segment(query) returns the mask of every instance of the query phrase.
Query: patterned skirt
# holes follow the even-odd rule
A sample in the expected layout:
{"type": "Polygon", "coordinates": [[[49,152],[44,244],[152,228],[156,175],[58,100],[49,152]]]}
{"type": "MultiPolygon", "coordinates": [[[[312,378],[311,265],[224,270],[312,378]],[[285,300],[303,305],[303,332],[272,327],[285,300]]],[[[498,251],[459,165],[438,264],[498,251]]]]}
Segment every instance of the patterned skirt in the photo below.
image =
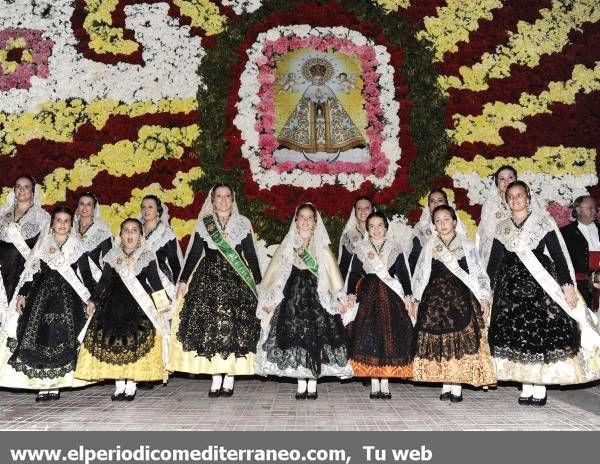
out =
{"type": "Polygon", "coordinates": [[[487,333],[479,302],[475,296],[465,284],[442,264],[433,261],[430,281],[424,291],[415,328],[416,334],[414,342],[414,381],[469,384],[475,386],[496,385],[496,378],[487,340],[487,333]]]}
{"type": "Polygon", "coordinates": [[[348,360],[348,349],[341,316],[329,314],[321,305],[317,291],[317,278],[308,270],[301,270],[293,266],[284,290],[284,298],[275,309],[269,323],[263,329],[257,351],[256,373],[260,375],[272,375],[296,378],[316,378],[324,376],[350,377],[352,373],[348,360]]]}
{"type": "Polygon", "coordinates": [[[18,320],[15,339],[3,336],[0,357],[0,385],[12,388],[41,389],[49,389],[81,386],[87,383],[75,380],[73,374],[75,370],[79,345],[77,337],[86,320],[84,305],[80,298],[70,285],[56,270],[52,270],[42,262],[42,271],[36,277],[32,284],[23,313],[18,320]]]}
{"type": "Polygon", "coordinates": [[[355,375],[360,377],[405,378],[412,378],[412,356],[413,326],[403,301],[398,295],[374,274],[368,274],[360,280],[357,295],[359,306],[355,319],[348,327],[348,333],[350,341],[350,361],[355,375]]]}
{"type": "MultiPolygon", "coordinates": [[[[580,331],[577,324],[543,289],[529,272],[515,253],[508,253],[498,271],[489,335],[490,348],[497,370],[498,379],[544,384],[572,384],[586,381],[585,364],[581,358],[580,348],[580,331]]],[[[554,265],[547,256],[535,253],[543,266],[555,277],[554,265]]]]}
{"type": "Polygon", "coordinates": [[[220,253],[214,253],[206,256],[199,264],[191,279],[188,292],[181,306],[174,317],[170,345],[169,370],[193,373],[244,375],[253,375],[256,346],[260,333],[260,322],[256,317],[257,298],[247,285],[220,253]]]}
{"type": "Polygon", "coordinates": [[[88,380],[123,379],[138,381],[149,381],[166,380],[166,373],[162,356],[163,348],[162,338],[156,331],[152,323],[118,276],[93,316],[85,336],[80,352],[75,375],[79,378],[88,380]]]}

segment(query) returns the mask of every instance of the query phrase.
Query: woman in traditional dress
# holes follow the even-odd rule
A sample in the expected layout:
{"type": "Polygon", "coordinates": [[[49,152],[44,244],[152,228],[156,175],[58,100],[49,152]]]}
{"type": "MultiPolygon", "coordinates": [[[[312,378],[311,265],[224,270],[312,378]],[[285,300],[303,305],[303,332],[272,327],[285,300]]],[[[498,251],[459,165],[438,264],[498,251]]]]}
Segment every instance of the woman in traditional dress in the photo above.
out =
{"type": "Polygon", "coordinates": [[[343,280],[346,281],[350,268],[352,259],[354,254],[354,250],[357,245],[364,237],[366,233],[366,220],[369,215],[374,209],[372,200],[368,197],[362,196],[356,200],[350,216],[344,228],[339,242],[338,261],[343,280]]]}
{"type": "Polygon", "coordinates": [[[71,230],[73,222],[73,211],[66,206],[58,206],[52,213],[52,230],[39,240],[26,262],[17,290],[18,295],[15,309],[8,312],[3,324],[0,384],[5,387],[40,390],[35,401],[58,399],[60,395],[59,388],[80,386],[87,383],[75,380],[73,375],[80,345],[77,338],[86,321],[85,306],[90,297],[89,291],[76,274],[78,270],[90,268],[84,245],[71,230]]]}
{"type": "Polygon", "coordinates": [[[146,245],[156,253],[159,269],[170,283],[176,284],[178,278],[181,270],[182,253],[176,236],[169,223],[168,209],[160,200],[156,195],[147,195],[142,199],[141,206],[141,215],[143,226],[143,231],[146,245]]]}
{"type": "Polygon", "coordinates": [[[412,304],[410,277],[404,257],[400,247],[388,233],[388,219],[381,212],[372,212],[366,220],[368,237],[357,243],[348,284],[348,293],[356,296],[359,306],[354,319],[348,327],[350,341],[349,356],[355,377],[371,377],[371,387],[370,398],[391,399],[388,378],[412,378],[412,354],[413,326],[408,310],[412,304]]]}
{"type": "Polygon", "coordinates": [[[506,198],[512,216],[498,223],[489,261],[488,271],[493,291],[493,303],[489,333],[489,344],[496,367],[498,380],[510,380],[524,383],[518,404],[542,406],[547,402],[546,384],[573,384],[591,381],[600,377],[600,337],[588,322],[589,311],[578,297],[574,287],[574,274],[562,237],[550,215],[533,201],[528,186],[520,180],[507,185],[506,198]]]}
{"type": "Polygon", "coordinates": [[[420,219],[415,225],[413,229],[413,233],[412,246],[409,252],[409,256],[408,261],[411,272],[413,272],[422,249],[430,238],[431,238],[435,230],[431,220],[431,212],[438,206],[442,204],[448,204],[448,198],[446,192],[442,189],[432,189],[427,198],[427,205],[423,207],[420,219]]]}
{"type": "Polygon", "coordinates": [[[333,254],[329,248],[330,240],[319,214],[313,205],[305,203],[297,208],[288,233],[275,253],[258,290],[259,297],[256,315],[264,321],[257,349],[256,374],[298,378],[297,399],[317,399],[317,378],[325,376],[349,377],[353,374],[347,358],[348,350],[340,310],[341,306],[346,303],[343,280],[333,254]]]}
{"type": "Polygon", "coordinates": [[[456,230],[457,217],[453,208],[447,205],[440,205],[433,210],[432,217],[436,232],[423,250],[417,264],[413,278],[414,297],[419,300],[414,349],[413,380],[425,382],[439,382],[443,384],[439,400],[462,401],[462,384],[469,384],[477,387],[495,385],[496,378],[487,340],[485,321],[489,317],[491,293],[488,277],[480,263],[477,249],[464,235],[456,230]]]}
{"type": "Polygon", "coordinates": [[[512,182],[517,180],[517,171],[512,167],[507,165],[503,165],[494,173],[493,178],[494,182],[487,198],[483,203],[475,242],[480,254],[482,264],[485,268],[487,266],[497,225],[502,221],[511,217],[511,212],[506,202],[506,188],[512,182]]]}
{"type": "Polygon", "coordinates": [[[9,194],[4,204],[0,209],[0,316],[10,308],[14,309],[16,304],[16,295],[15,291],[24,267],[25,262],[39,237],[48,231],[50,219],[50,215],[41,208],[38,189],[32,176],[25,175],[17,177],[13,190],[9,194]]]}
{"type": "MultiPolygon", "coordinates": [[[[74,225],[73,229],[83,243],[88,256],[91,274],[94,282],[98,282],[101,276],[103,264],[103,258],[111,248],[113,238],[111,230],[101,216],[100,209],[96,196],[92,192],[87,192],[79,195],[77,209],[75,214],[74,225]]],[[[82,276],[85,280],[89,281],[89,276],[82,276]]]]}
{"type": "Polygon", "coordinates": [[[169,305],[169,300],[164,290],[159,274],[154,252],[145,246],[142,234],[142,225],[138,219],[128,218],[122,222],[119,234],[112,249],[105,256],[102,274],[86,310],[91,318],[84,334],[75,374],[77,378],[92,381],[116,379],[116,390],[110,399],[114,401],[133,400],[136,394],[136,382],[166,381],[167,377],[165,366],[168,344],[169,324],[163,309],[169,305]]]}
{"type": "Polygon", "coordinates": [[[232,188],[224,183],[212,187],[201,210],[179,281],[177,292],[177,300],[184,299],[174,317],[169,370],[212,375],[212,384],[208,393],[209,397],[233,396],[235,375],[254,375],[254,357],[261,326],[255,315],[256,301],[256,284],[262,280],[254,243],[253,231],[250,221],[239,213],[232,188]]]}

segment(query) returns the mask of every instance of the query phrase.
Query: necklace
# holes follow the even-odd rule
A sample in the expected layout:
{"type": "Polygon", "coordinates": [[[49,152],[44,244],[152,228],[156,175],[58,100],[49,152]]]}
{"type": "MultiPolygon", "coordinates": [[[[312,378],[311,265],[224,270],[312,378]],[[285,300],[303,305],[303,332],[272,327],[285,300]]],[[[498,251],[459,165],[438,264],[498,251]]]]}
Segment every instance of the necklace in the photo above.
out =
{"type": "Polygon", "coordinates": [[[309,249],[312,238],[312,236],[305,244],[303,241],[302,245],[294,250],[297,255],[299,256],[307,250],[309,249]]]}
{"type": "Polygon", "coordinates": [[[156,224],[156,226],[151,230],[146,233],[145,231],[144,233],[144,238],[147,239],[158,229],[160,222],[159,220],[156,224]]]}
{"type": "Polygon", "coordinates": [[[231,215],[228,216],[224,223],[221,223],[221,220],[219,216],[217,215],[215,215],[218,223],[222,231],[224,231],[228,223],[231,216],[231,215]]]}
{"type": "Polygon", "coordinates": [[[440,239],[444,244],[446,247],[446,248],[450,249],[450,246],[456,237],[456,233],[454,233],[452,237],[447,244],[444,241],[440,236],[440,239]]]}
{"type": "Polygon", "coordinates": [[[377,247],[372,241],[370,238],[369,241],[371,244],[376,253],[380,256],[382,255],[382,252],[386,242],[385,238],[382,243],[379,248],[379,250],[377,247]]]}
{"type": "Polygon", "coordinates": [[[517,224],[512,216],[511,215],[511,220],[514,226],[519,230],[521,230],[523,227],[528,218],[530,217],[531,213],[530,211],[525,218],[518,224],[517,224]]]}
{"type": "Polygon", "coordinates": [[[32,202],[23,213],[17,218],[17,212],[18,208],[17,205],[15,205],[13,213],[13,218],[14,222],[18,224],[20,221],[28,212],[31,208],[32,208],[33,204],[32,202]]]}
{"type": "Polygon", "coordinates": [[[78,227],[78,231],[80,238],[85,239],[86,237],[86,235],[90,228],[93,226],[94,222],[92,221],[83,231],[82,228],[81,222],[79,222],[78,227]]]}

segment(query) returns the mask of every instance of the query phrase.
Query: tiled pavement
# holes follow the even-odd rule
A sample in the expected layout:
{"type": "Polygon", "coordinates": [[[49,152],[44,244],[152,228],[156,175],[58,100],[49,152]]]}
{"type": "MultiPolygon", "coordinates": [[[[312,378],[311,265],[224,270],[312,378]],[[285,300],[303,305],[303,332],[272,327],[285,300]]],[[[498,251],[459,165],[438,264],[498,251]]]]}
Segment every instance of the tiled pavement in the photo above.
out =
{"type": "Polygon", "coordinates": [[[542,408],[524,407],[517,404],[518,389],[513,385],[504,385],[489,391],[463,389],[463,403],[453,404],[438,401],[439,390],[437,386],[391,383],[393,398],[389,400],[369,400],[367,387],[357,380],[343,381],[330,380],[319,383],[319,398],[315,401],[298,401],[293,398],[295,383],[285,380],[240,379],[236,383],[235,395],[231,398],[208,399],[207,393],[210,383],[207,377],[192,378],[175,377],[165,386],[159,386],[151,390],[139,390],[136,399],[130,403],[110,402],[113,384],[98,385],[76,390],[62,392],[60,401],[34,403],[34,393],[0,391],[0,429],[5,430],[600,430],[600,385],[550,390],[547,405],[542,408]]]}

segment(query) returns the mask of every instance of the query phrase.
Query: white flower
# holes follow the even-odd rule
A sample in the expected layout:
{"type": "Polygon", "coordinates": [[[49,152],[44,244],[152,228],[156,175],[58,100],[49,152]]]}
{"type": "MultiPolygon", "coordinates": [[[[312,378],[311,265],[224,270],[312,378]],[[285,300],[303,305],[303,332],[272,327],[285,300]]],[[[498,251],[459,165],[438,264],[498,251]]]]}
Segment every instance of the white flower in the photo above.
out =
{"type": "Polygon", "coordinates": [[[257,40],[247,51],[249,59],[240,78],[239,100],[237,104],[238,114],[234,120],[234,124],[240,130],[243,141],[242,154],[249,162],[254,179],[262,189],[282,184],[308,188],[339,184],[351,191],[358,189],[366,181],[370,181],[378,188],[389,186],[393,182],[401,153],[398,140],[400,121],[398,116],[399,104],[395,99],[394,74],[395,70],[389,64],[390,56],[384,46],[375,46],[375,53],[377,61],[376,71],[379,76],[380,95],[379,99],[384,116],[385,124],[382,134],[385,138],[382,144],[383,153],[390,162],[388,169],[383,178],[371,175],[366,178],[357,173],[343,173],[336,175],[317,175],[295,169],[291,172],[281,174],[274,170],[262,168],[259,156],[259,134],[256,130],[256,115],[260,113],[258,109],[260,85],[258,82],[259,68],[256,62],[262,56],[262,50],[266,41],[274,41],[281,37],[288,37],[292,36],[303,37],[313,36],[321,38],[328,36],[333,36],[352,41],[355,45],[365,45],[370,42],[360,33],[343,27],[322,27],[312,28],[308,25],[297,25],[295,26],[278,26],[258,35],[257,40]]]}

